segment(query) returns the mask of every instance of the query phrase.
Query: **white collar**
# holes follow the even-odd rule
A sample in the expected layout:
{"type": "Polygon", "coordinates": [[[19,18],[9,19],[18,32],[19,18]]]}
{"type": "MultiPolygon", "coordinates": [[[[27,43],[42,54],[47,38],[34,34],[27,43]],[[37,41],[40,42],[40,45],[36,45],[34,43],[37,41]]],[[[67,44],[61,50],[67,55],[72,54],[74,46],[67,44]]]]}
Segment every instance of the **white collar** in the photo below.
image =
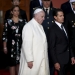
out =
{"type": "Polygon", "coordinates": [[[56,21],[55,22],[61,29],[61,26],[62,24],[56,21]]]}
{"type": "Polygon", "coordinates": [[[45,12],[47,8],[48,9],[47,12],[49,15],[50,9],[50,7],[46,8],[45,6],[44,8],[45,12]]]}
{"type": "Polygon", "coordinates": [[[45,11],[46,9],[50,10],[50,7],[46,8],[47,7],[44,7],[45,11]]]}
{"type": "Polygon", "coordinates": [[[38,23],[35,19],[36,18],[32,18],[32,19],[34,22],[34,24],[36,24],[40,26],[42,26],[42,25],[38,23]]]}

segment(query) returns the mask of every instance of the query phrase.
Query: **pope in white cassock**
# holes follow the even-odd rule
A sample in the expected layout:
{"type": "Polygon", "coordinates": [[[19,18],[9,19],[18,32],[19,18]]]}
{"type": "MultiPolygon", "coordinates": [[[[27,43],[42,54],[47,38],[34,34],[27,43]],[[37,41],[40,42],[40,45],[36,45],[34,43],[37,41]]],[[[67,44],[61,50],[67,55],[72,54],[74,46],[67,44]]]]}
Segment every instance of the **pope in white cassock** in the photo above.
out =
{"type": "Polygon", "coordinates": [[[34,15],[33,19],[28,22],[24,27],[22,33],[22,41],[23,41],[22,45],[21,54],[20,61],[19,74],[17,75],[50,75],[49,70],[48,58],[47,47],[47,42],[45,33],[43,29],[42,25],[41,25],[44,19],[45,15],[44,11],[41,9],[39,8],[34,11],[34,15]]]}

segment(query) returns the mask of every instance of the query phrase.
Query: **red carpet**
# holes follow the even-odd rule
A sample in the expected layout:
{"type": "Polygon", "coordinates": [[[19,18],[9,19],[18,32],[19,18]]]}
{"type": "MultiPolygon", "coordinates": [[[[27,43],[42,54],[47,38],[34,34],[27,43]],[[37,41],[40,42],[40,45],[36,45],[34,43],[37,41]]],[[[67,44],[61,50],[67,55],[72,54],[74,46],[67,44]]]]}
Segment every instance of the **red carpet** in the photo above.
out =
{"type": "MultiPolygon", "coordinates": [[[[10,75],[8,70],[0,70],[0,75],[10,75]]],[[[57,75],[57,72],[55,72],[55,75],[57,75]]]]}
{"type": "MultiPolygon", "coordinates": [[[[8,70],[0,70],[0,75],[10,75],[8,70]]],[[[56,75],[58,75],[56,71],[55,74],[56,75]]],[[[66,74],[69,75],[70,75],[70,73],[66,74]]]]}
{"type": "Polygon", "coordinates": [[[0,70],[0,75],[10,75],[8,70],[0,70]]]}

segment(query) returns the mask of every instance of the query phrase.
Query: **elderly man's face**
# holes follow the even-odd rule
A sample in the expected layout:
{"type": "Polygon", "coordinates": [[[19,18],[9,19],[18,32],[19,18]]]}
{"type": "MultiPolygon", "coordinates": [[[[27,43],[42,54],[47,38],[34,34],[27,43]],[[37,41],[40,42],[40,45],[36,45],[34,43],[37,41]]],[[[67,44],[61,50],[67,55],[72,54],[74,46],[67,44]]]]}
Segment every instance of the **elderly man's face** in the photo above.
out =
{"type": "Polygon", "coordinates": [[[36,18],[38,23],[41,24],[42,24],[43,20],[45,19],[45,15],[44,11],[40,11],[42,12],[37,13],[35,17],[36,18]]]}
{"type": "Polygon", "coordinates": [[[42,0],[43,6],[47,8],[50,7],[51,0],[47,1],[42,0]]]}

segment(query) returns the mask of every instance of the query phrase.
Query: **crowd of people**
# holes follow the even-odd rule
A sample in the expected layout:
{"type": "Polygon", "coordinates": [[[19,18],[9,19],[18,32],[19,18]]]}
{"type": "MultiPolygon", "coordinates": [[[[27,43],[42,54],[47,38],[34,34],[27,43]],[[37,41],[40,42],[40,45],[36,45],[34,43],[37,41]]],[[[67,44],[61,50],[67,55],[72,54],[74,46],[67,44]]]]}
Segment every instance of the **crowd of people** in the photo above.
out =
{"type": "Polygon", "coordinates": [[[30,20],[28,21],[26,14],[26,12],[20,8],[19,3],[20,5],[20,0],[11,0],[12,6],[13,7],[6,11],[6,12],[4,20],[4,25],[2,38],[3,42],[3,50],[4,52],[7,56],[8,63],[10,75],[54,75],[54,72],[57,71],[58,75],[67,75],[68,72],[70,72],[70,75],[75,75],[75,71],[74,73],[75,67],[75,45],[74,47],[75,41],[75,0],[70,0],[65,3],[62,4],[60,8],[54,8],[51,0],[34,0],[30,1],[30,20]]]}

